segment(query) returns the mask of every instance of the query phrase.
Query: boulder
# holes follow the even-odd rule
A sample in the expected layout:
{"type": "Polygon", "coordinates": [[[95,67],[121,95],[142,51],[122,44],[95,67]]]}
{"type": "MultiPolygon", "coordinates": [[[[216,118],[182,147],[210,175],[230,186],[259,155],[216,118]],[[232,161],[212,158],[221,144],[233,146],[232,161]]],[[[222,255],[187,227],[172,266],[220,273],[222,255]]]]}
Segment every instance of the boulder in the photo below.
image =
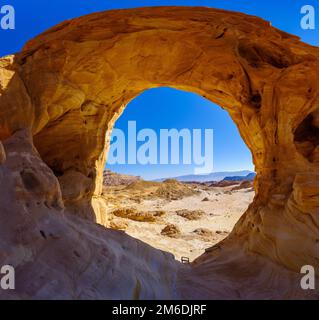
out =
{"type": "Polygon", "coordinates": [[[178,238],[181,234],[181,232],[177,226],[173,224],[168,224],[163,230],[162,228],[161,235],[163,235],[172,238],[178,238]]]}

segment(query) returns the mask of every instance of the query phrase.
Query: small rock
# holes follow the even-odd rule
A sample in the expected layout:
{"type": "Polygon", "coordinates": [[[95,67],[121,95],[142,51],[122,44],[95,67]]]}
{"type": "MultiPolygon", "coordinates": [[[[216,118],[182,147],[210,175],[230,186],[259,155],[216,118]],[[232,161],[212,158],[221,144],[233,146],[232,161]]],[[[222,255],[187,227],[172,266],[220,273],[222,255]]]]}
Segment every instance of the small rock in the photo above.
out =
{"type": "Polygon", "coordinates": [[[177,215],[178,215],[188,220],[198,220],[202,218],[205,213],[201,210],[196,210],[192,211],[185,209],[184,210],[180,210],[176,211],[177,215]]]}
{"type": "Polygon", "coordinates": [[[181,235],[181,232],[177,226],[173,224],[169,224],[161,231],[161,235],[167,236],[172,238],[176,238],[181,235]]]}
{"type": "Polygon", "coordinates": [[[127,222],[121,221],[122,220],[113,219],[110,223],[110,228],[117,230],[126,230],[128,226],[127,222]]]}
{"type": "Polygon", "coordinates": [[[201,201],[206,202],[210,200],[208,199],[210,198],[206,197],[201,201]]]}
{"type": "Polygon", "coordinates": [[[226,235],[230,232],[218,230],[217,229],[216,234],[222,235],[226,235]]]}
{"type": "Polygon", "coordinates": [[[207,237],[213,236],[213,232],[208,229],[203,228],[200,228],[196,229],[192,232],[195,233],[201,236],[209,236],[207,237]]]}
{"type": "Polygon", "coordinates": [[[167,214],[166,213],[166,212],[162,210],[157,210],[151,213],[156,217],[161,217],[167,214]]]}

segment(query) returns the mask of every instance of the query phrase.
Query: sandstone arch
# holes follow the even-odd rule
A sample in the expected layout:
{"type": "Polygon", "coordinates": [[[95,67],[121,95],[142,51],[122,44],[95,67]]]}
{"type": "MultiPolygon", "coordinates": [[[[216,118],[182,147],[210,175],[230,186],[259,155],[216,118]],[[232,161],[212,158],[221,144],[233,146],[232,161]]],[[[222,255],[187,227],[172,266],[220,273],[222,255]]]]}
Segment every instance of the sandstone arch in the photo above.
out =
{"type": "MultiPolygon", "coordinates": [[[[222,246],[229,248],[239,242],[247,252],[256,253],[295,271],[299,271],[302,265],[311,264],[318,268],[319,244],[319,99],[319,49],[302,43],[297,38],[274,28],[259,18],[236,13],[204,8],[162,7],[111,11],[94,14],[62,23],[29,42],[20,53],[0,60],[0,139],[5,140],[19,129],[30,128],[34,143],[44,162],[51,168],[60,181],[64,203],[68,210],[103,223],[99,202],[100,182],[109,135],[115,122],[129,101],[146,89],[162,86],[168,86],[197,93],[227,109],[238,128],[244,140],[252,152],[257,174],[255,200],[222,246]],[[90,210],[93,197],[95,211],[90,210]]],[[[198,262],[208,259],[206,254],[198,262]]]]}

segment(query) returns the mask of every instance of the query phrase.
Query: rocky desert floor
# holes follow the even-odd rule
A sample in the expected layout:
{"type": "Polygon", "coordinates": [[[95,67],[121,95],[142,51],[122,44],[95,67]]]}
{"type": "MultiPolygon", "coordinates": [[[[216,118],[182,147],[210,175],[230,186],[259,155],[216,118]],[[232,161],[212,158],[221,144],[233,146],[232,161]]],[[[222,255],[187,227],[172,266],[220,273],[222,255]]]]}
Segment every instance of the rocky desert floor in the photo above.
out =
{"type": "Polygon", "coordinates": [[[237,185],[219,187],[196,183],[191,184],[181,183],[174,180],[168,180],[164,182],[156,182],[136,181],[128,185],[105,186],[103,196],[107,204],[110,228],[124,231],[129,235],[149,244],[154,247],[174,254],[175,259],[179,260],[183,257],[188,258],[190,262],[199,256],[208,248],[224,239],[229,234],[236,223],[252,201],[254,196],[254,192],[251,186],[242,188],[237,185]]]}

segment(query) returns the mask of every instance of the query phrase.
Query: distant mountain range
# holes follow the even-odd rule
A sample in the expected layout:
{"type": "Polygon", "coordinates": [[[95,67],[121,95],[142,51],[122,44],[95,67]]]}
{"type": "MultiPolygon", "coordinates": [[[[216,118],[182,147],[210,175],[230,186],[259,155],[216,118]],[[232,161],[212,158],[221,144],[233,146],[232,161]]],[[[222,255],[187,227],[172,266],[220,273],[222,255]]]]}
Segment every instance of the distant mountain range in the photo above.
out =
{"type": "Polygon", "coordinates": [[[247,175],[245,176],[228,176],[223,179],[225,181],[253,181],[256,176],[256,173],[252,172],[247,175]]]}
{"type": "MultiPolygon", "coordinates": [[[[215,172],[205,175],[188,175],[176,177],[172,178],[182,182],[202,182],[217,181],[221,181],[225,179],[226,178],[233,181],[234,180],[238,181],[245,180],[251,180],[255,177],[255,173],[251,171],[247,170],[242,170],[244,171],[237,171],[215,172]],[[237,179],[232,179],[232,178],[236,178],[237,179]]],[[[158,179],[153,181],[156,181],[161,182],[165,180],[166,180],[166,178],[164,179],[158,179]]]]}

